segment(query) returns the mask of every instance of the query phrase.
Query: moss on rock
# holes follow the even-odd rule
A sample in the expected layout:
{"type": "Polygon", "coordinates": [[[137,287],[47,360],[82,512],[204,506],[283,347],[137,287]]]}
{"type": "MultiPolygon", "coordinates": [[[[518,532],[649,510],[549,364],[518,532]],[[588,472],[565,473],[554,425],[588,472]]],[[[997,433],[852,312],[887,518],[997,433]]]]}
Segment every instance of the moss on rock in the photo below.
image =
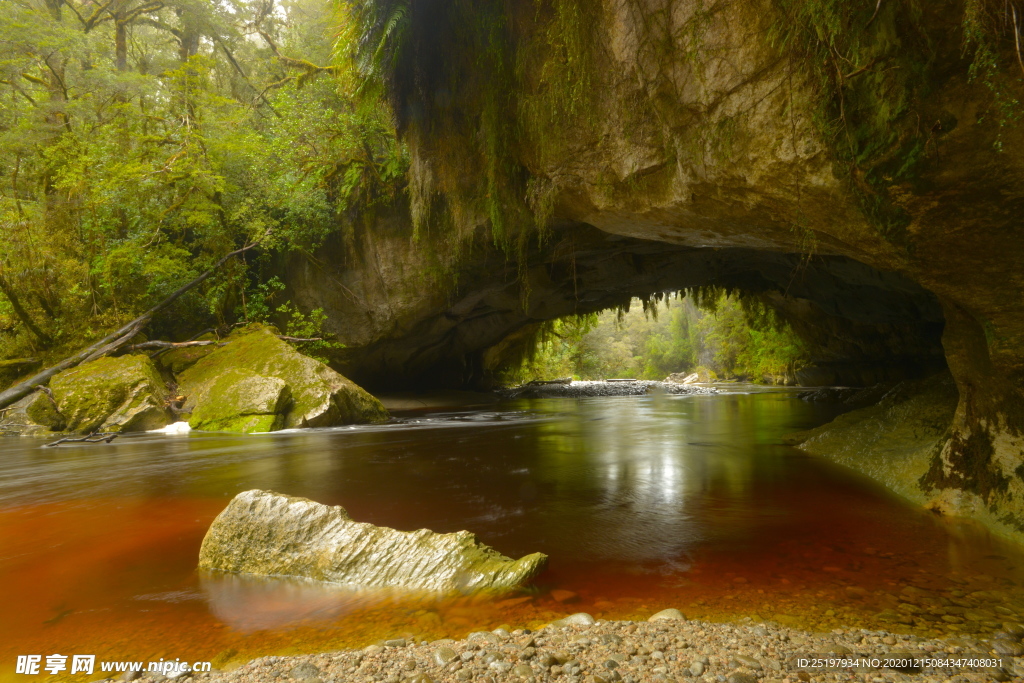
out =
{"type": "Polygon", "coordinates": [[[291,400],[291,393],[286,383],[279,378],[262,376],[245,368],[229,367],[222,372],[212,376],[208,383],[190,386],[191,394],[190,399],[196,402],[188,423],[193,429],[209,431],[223,431],[248,433],[273,431],[281,428],[284,422],[284,415],[291,400]]]}
{"type": "Polygon", "coordinates": [[[51,380],[50,387],[60,413],[67,421],[66,429],[73,432],[88,433],[95,431],[130,432],[162,428],[171,421],[166,406],[167,388],[151,359],[144,355],[128,355],[115,358],[105,357],[62,372],[51,380]]]}
{"type": "Polygon", "coordinates": [[[924,380],[900,383],[883,396],[878,404],[843,414],[830,423],[792,436],[787,440],[800,443],[799,448],[809,453],[822,456],[870,476],[898,494],[920,504],[926,503],[932,495],[922,488],[919,481],[929,468],[933,452],[945,436],[957,402],[956,388],[949,373],[940,373],[924,380]]]}
{"type": "MultiPolygon", "coordinates": [[[[206,346],[195,346],[171,349],[157,356],[155,360],[159,366],[176,376],[186,370],[203,358],[216,350],[217,346],[213,345],[206,346]]],[[[216,341],[217,337],[212,333],[199,336],[195,341],[216,341]]]]}
{"type": "Polygon", "coordinates": [[[53,399],[45,391],[39,390],[25,397],[14,404],[0,415],[0,434],[32,436],[37,435],[47,435],[55,431],[62,431],[66,426],[66,420],[59,412],[53,399]]]}
{"type": "Polygon", "coordinates": [[[321,362],[303,355],[278,338],[271,329],[261,325],[253,325],[237,331],[227,338],[227,344],[206,355],[179,376],[179,391],[187,397],[184,409],[194,415],[190,423],[196,429],[211,428],[198,426],[197,415],[216,415],[222,430],[228,430],[228,410],[245,410],[237,415],[263,414],[249,407],[237,388],[233,394],[229,381],[220,379],[224,374],[241,368],[259,377],[279,379],[289,390],[291,400],[278,406],[276,412],[280,418],[271,428],[319,427],[356,423],[381,422],[388,418],[388,412],[377,399],[321,362]],[[212,402],[222,402],[220,406],[208,405],[212,402]]]}
{"type": "Polygon", "coordinates": [[[424,529],[408,532],[352,521],[343,508],[267,491],[251,490],[238,494],[214,521],[204,539],[199,556],[199,569],[263,575],[294,576],[341,584],[461,593],[510,590],[530,580],[546,566],[547,555],[536,553],[514,560],[481,543],[468,531],[440,534],[424,529]]]}

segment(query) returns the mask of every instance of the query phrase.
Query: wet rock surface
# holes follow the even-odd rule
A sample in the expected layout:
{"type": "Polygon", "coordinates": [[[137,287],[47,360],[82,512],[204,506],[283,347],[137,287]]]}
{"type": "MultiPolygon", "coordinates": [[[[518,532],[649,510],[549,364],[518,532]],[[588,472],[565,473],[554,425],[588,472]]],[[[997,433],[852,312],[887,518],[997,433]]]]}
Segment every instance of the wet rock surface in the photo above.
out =
{"type": "Polygon", "coordinates": [[[60,431],[66,427],[66,421],[59,412],[57,406],[50,393],[39,390],[22,399],[3,411],[0,417],[0,434],[7,435],[40,436],[60,431]]]}
{"type": "Polygon", "coordinates": [[[459,593],[508,590],[528,582],[546,566],[547,556],[537,552],[514,561],[480,542],[468,531],[440,534],[424,529],[408,532],[352,521],[342,507],[323,505],[309,500],[253,489],[237,495],[211,525],[200,550],[199,569],[262,575],[292,576],[348,585],[459,593]]]}
{"type": "Polygon", "coordinates": [[[809,681],[846,681],[940,683],[1024,680],[1024,662],[1017,656],[1000,652],[1020,648],[1020,637],[1005,634],[1000,642],[963,638],[943,640],[857,629],[838,629],[828,633],[811,633],[770,624],[728,624],[665,619],[651,622],[613,621],[545,626],[537,631],[500,629],[475,633],[462,640],[417,641],[402,638],[385,641],[357,650],[292,657],[262,657],[232,670],[193,674],[194,680],[213,683],[248,683],[315,679],[327,683],[346,681],[361,683],[427,683],[559,681],[566,683],[666,683],[691,680],[706,683],[793,683],[809,681]],[[974,667],[932,665],[886,668],[881,660],[893,655],[914,659],[962,658],[978,660],[974,667]],[[814,667],[811,660],[825,658],[869,660],[843,670],[814,667]]]}

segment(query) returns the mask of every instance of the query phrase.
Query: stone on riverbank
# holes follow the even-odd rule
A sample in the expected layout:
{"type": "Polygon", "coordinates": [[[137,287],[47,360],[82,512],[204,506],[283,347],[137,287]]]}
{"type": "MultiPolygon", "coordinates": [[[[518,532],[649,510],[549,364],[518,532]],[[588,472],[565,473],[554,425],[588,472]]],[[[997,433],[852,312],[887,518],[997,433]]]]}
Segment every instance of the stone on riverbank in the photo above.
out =
{"type": "Polygon", "coordinates": [[[194,429],[216,429],[220,431],[268,431],[281,428],[318,427],[357,423],[384,422],[389,414],[377,399],[321,362],[303,355],[277,337],[271,329],[261,325],[253,325],[237,331],[227,338],[227,343],[199,359],[178,377],[180,392],[187,397],[183,409],[193,415],[189,422],[194,429]],[[261,390],[256,394],[231,389],[231,374],[248,373],[247,383],[261,390]],[[288,391],[288,397],[275,404],[270,395],[276,383],[282,383],[288,391]],[[260,420],[247,419],[254,415],[263,415],[260,420]]]}
{"type": "Polygon", "coordinates": [[[240,492],[212,523],[200,549],[200,569],[264,575],[295,576],[341,584],[461,593],[508,590],[526,583],[544,568],[548,556],[536,552],[514,561],[480,542],[468,531],[440,534],[424,529],[408,532],[352,521],[342,507],[322,505],[311,500],[258,490],[240,492]]]}
{"type": "Polygon", "coordinates": [[[402,645],[374,644],[362,649],[288,657],[262,657],[227,672],[195,673],[195,683],[267,683],[306,675],[302,666],[316,667],[320,679],[372,683],[392,681],[450,683],[497,681],[558,681],[566,683],[662,683],[673,682],[796,683],[810,680],[831,683],[859,681],[934,683],[1019,680],[1024,669],[1019,660],[1004,654],[1001,668],[925,666],[911,675],[882,667],[882,659],[894,652],[910,658],[941,660],[946,658],[989,659],[995,643],[966,638],[943,640],[857,629],[838,629],[828,633],[809,633],[772,624],[748,625],[673,620],[648,623],[603,620],[591,625],[561,627],[549,626],[532,632],[518,629],[487,641],[478,638],[402,641],[402,645]],[[806,660],[813,653],[880,660],[875,666],[861,666],[854,676],[849,669],[815,668],[806,660]]]}
{"type": "Polygon", "coordinates": [[[0,416],[0,434],[29,436],[38,435],[45,435],[65,429],[66,423],[64,417],[60,414],[54,401],[49,394],[41,390],[33,393],[16,402],[0,416]]]}
{"type": "Polygon", "coordinates": [[[933,495],[920,484],[931,463],[933,453],[944,437],[957,404],[957,391],[949,373],[941,373],[924,380],[901,383],[890,389],[876,405],[843,414],[828,424],[787,437],[787,441],[798,444],[801,450],[828,458],[868,475],[897,493],[919,504],[926,503],[933,495]]]}
{"type": "Polygon", "coordinates": [[[522,386],[500,389],[497,393],[505,399],[526,398],[576,398],[606,396],[641,396],[653,393],[682,394],[714,394],[718,391],[713,387],[704,387],[686,384],[648,380],[627,380],[619,381],[597,380],[583,380],[565,383],[526,384],[522,386]]]}
{"type": "Polygon", "coordinates": [[[61,372],[50,381],[50,388],[60,414],[66,421],[65,429],[72,432],[89,433],[94,431],[135,432],[161,428],[171,421],[166,405],[168,391],[164,382],[150,358],[144,355],[126,355],[118,357],[105,357],[61,372]]]}
{"type": "Polygon", "coordinates": [[[686,617],[677,609],[673,608],[669,608],[660,611],[649,618],[648,621],[652,622],[664,620],[681,620],[685,621],[686,617]]]}

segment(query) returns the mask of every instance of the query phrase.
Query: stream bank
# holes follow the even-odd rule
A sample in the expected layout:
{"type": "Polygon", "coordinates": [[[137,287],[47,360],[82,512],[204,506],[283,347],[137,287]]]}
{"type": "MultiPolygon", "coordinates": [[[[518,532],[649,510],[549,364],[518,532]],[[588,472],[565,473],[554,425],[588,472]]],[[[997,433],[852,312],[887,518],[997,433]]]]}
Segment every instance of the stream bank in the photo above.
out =
{"type": "Polygon", "coordinates": [[[936,639],[857,629],[836,629],[829,633],[813,633],[767,624],[728,624],[665,618],[642,621],[595,621],[589,614],[577,613],[565,620],[572,624],[545,626],[536,631],[503,628],[471,633],[466,639],[428,642],[394,638],[357,650],[291,657],[264,657],[229,671],[194,674],[201,683],[268,683],[274,681],[380,683],[478,683],[559,681],[563,683],[671,683],[678,681],[745,683],[792,683],[808,681],[849,681],[943,683],[1024,680],[1021,638],[1024,628],[1018,624],[1008,625],[1014,632],[990,641],[972,638],[936,639]],[[951,665],[945,660],[965,660],[972,665],[951,665]],[[842,660],[859,662],[843,666],[842,660]]]}

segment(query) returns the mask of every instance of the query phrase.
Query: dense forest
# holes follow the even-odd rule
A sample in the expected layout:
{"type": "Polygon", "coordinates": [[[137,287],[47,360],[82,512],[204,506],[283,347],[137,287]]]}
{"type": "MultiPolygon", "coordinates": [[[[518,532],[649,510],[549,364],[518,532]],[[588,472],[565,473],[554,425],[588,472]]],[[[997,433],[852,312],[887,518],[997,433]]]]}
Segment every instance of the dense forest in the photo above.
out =
{"type": "Polygon", "coordinates": [[[353,59],[348,58],[354,26],[344,8],[316,0],[11,0],[0,3],[0,292],[0,357],[58,358],[128,321],[235,249],[258,241],[260,247],[226,263],[216,277],[182,297],[150,326],[150,334],[179,339],[183,332],[273,317],[287,332],[308,337],[315,333],[321,313],[297,310],[284,300],[270,265],[275,256],[294,249],[310,254],[329,232],[350,226],[379,203],[391,201],[402,186],[408,161],[388,113],[372,96],[357,98],[353,59]]]}
{"type": "Polygon", "coordinates": [[[629,308],[553,321],[542,331],[535,352],[507,374],[506,379],[516,381],[573,376],[578,379],[633,378],[660,380],[673,373],[698,373],[702,379],[742,379],[756,382],[779,383],[793,380],[794,372],[806,358],[805,349],[788,324],[750,298],[744,299],[724,291],[712,290],[708,292],[690,292],[691,296],[673,295],[646,303],[634,299],[629,308]]]}

